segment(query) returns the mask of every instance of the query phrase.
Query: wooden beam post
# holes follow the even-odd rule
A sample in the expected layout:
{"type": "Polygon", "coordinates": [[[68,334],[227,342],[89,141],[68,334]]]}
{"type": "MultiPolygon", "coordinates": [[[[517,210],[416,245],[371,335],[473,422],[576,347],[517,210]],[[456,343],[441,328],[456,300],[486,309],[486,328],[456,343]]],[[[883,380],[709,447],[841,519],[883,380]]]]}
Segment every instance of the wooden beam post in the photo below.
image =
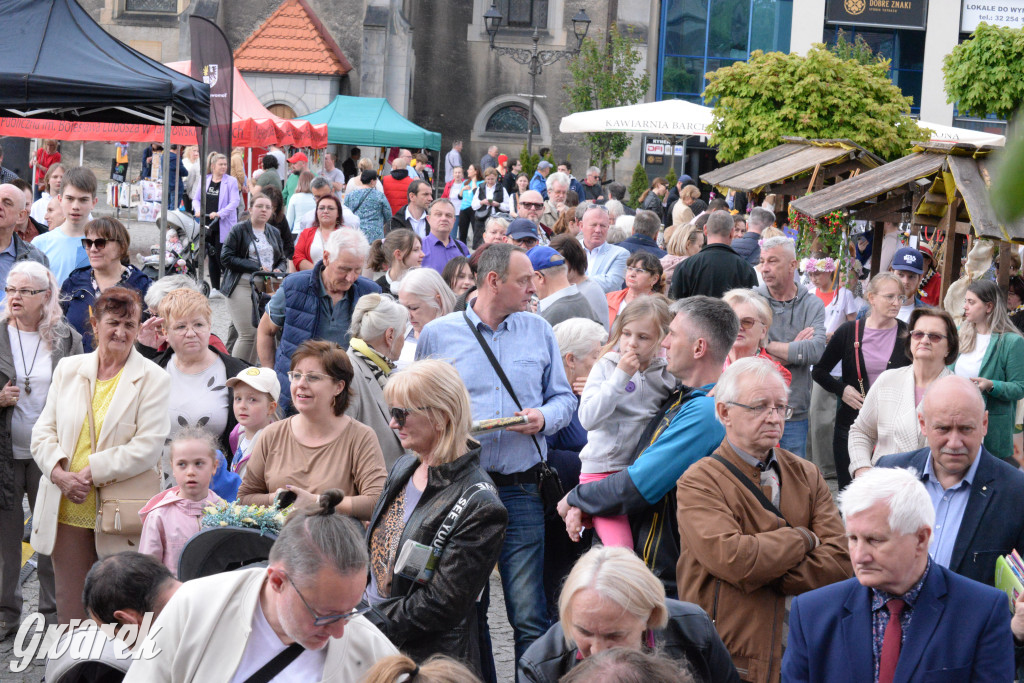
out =
{"type": "Polygon", "coordinates": [[[878,274],[881,264],[882,243],[884,236],[884,222],[880,221],[872,221],[873,236],[872,241],[871,272],[872,277],[878,274]]]}
{"type": "Polygon", "coordinates": [[[944,252],[941,275],[940,304],[943,303],[949,286],[960,276],[960,255],[967,236],[959,234],[955,228],[955,219],[961,200],[958,196],[948,205],[946,213],[941,220],[938,227],[944,231],[945,237],[943,246],[944,252]]]}
{"type": "Polygon", "coordinates": [[[997,282],[1000,288],[1005,291],[1008,290],[1010,276],[1012,267],[1011,254],[1012,245],[1006,241],[1000,241],[998,244],[999,249],[997,271],[997,282]]]}

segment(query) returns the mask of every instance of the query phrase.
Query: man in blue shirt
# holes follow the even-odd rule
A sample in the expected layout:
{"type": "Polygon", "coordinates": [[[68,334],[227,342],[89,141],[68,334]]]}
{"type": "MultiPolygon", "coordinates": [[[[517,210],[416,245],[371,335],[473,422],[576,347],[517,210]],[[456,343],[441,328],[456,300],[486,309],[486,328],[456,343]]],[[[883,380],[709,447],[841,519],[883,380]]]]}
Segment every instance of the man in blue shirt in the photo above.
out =
{"type": "Polygon", "coordinates": [[[988,417],[979,388],[968,379],[953,375],[937,380],[929,387],[921,406],[919,423],[928,446],[915,452],[885,456],[877,462],[878,467],[914,468],[931,498],[936,515],[933,539],[928,551],[935,562],[957,573],[993,586],[996,558],[1015,550],[1024,554],[1024,474],[987,451],[982,445],[987,431],[988,417]]]}
{"type": "Polygon", "coordinates": [[[525,415],[528,423],[477,436],[482,445],[481,465],[490,475],[509,514],[508,528],[499,563],[509,621],[513,626],[517,661],[533,641],[543,635],[549,626],[543,580],[544,508],[539,491],[539,473],[547,448],[544,437],[555,433],[569,423],[577,404],[567,380],[551,326],[541,317],[526,311],[536,290],[532,264],[523,250],[508,244],[492,244],[479,258],[476,296],[464,312],[454,312],[427,324],[422,331],[415,350],[417,359],[434,357],[454,364],[469,391],[474,420],[525,415]],[[518,403],[510,395],[479,342],[474,329],[488,345],[515,392],[518,403]]]}
{"type": "Polygon", "coordinates": [[[676,482],[692,463],[716,451],[725,436],[725,430],[715,417],[714,399],[708,396],[721,374],[723,364],[737,336],[739,321],[729,305],[718,299],[698,295],[674,303],[671,309],[675,316],[661,345],[667,350],[667,368],[683,385],[666,400],[658,414],[650,421],[636,448],[637,456],[630,466],[602,480],[576,486],[559,505],[559,512],[565,519],[571,537],[578,538],[582,516],[630,515],[634,530],[635,551],[662,581],[671,598],[676,596],[676,563],[679,557],[679,541],[676,518],[676,482]]]}
{"type": "Polygon", "coordinates": [[[361,230],[342,228],[333,232],[326,242],[322,261],[317,262],[313,269],[292,274],[286,277],[269,302],[257,330],[257,350],[261,366],[275,368],[281,384],[281,405],[287,411],[290,407],[290,384],[286,374],[290,368],[291,356],[301,343],[309,339],[326,339],[346,348],[349,342],[349,329],[355,304],[361,296],[382,291],[377,284],[361,275],[369,253],[369,245],[361,230]],[[279,330],[283,333],[275,352],[275,337],[279,330]]]}

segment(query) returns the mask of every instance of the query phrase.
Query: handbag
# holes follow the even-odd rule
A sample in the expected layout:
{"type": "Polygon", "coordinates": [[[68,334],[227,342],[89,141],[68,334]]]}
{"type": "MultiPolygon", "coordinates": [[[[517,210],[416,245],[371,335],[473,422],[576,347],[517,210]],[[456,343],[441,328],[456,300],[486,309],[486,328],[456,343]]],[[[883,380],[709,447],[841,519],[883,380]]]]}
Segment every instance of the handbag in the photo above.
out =
{"type": "MultiPolygon", "coordinates": [[[[546,515],[556,511],[558,503],[564,498],[565,493],[555,470],[548,465],[535,435],[530,435],[541,461],[537,467],[538,475],[538,489],[546,515]]],[[[477,340],[504,387],[520,411],[524,410],[505,373],[498,362],[486,341],[469,319],[467,314],[463,312],[464,318],[477,340]]]]}
{"type": "MultiPolygon", "coordinates": [[[[102,558],[104,551],[114,552],[136,545],[142,530],[142,521],[139,512],[160,489],[160,479],[156,469],[151,469],[125,480],[97,487],[97,510],[96,531],[109,536],[125,537],[122,542],[110,544],[101,541],[101,536],[97,532],[97,551],[102,558]],[[118,546],[116,550],[110,546],[118,546]],[[136,537],[133,542],[130,537],[136,537]]],[[[97,438],[91,399],[88,403],[89,433],[93,454],[97,449],[97,438]]]]}

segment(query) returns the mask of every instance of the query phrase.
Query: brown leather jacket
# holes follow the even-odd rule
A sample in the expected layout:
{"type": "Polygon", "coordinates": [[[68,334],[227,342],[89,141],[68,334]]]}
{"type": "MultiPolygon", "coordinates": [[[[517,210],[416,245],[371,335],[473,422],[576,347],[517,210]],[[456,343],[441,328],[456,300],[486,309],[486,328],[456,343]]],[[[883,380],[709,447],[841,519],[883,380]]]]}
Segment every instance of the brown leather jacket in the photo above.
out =
{"type": "MultiPolygon", "coordinates": [[[[679,599],[696,603],[709,613],[743,681],[766,683],[780,679],[786,596],[797,595],[853,576],[844,527],[828,486],[815,465],[785,450],[774,450],[780,469],[780,510],[792,528],[774,514],[764,509],[752,493],[721,463],[707,456],[689,468],[677,484],[677,510],[681,547],[677,571],[679,599]],[[807,529],[819,538],[820,544],[812,549],[813,540],[807,529]]],[[[716,453],[732,463],[758,486],[759,472],[740,458],[725,439],[716,453]]]]}

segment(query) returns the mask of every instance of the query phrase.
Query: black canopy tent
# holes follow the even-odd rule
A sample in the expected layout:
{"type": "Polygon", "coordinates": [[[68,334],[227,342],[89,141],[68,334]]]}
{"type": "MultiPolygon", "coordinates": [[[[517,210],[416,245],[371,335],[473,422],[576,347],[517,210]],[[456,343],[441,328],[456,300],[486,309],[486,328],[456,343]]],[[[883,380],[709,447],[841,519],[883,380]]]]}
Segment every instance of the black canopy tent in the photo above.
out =
{"type": "MultiPolygon", "coordinates": [[[[0,24],[5,30],[5,39],[0,42],[0,117],[0,134],[31,136],[29,120],[101,122],[115,125],[121,123],[163,123],[165,148],[169,148],[171,124],[206,128],[209,123],[210,97],[208,86],[166,67],[122,43],[104,31],[75,0],[4,0],[0,5],[0,24]]],[[[161,221],[161,242],[165,239],[168,183],[164,182],[161,221]]],[[[169,175],[169,155],[164,153],[162,178],[169,175]]],[[[165,265],[161,257],[161,275],[165,265]]]]}

